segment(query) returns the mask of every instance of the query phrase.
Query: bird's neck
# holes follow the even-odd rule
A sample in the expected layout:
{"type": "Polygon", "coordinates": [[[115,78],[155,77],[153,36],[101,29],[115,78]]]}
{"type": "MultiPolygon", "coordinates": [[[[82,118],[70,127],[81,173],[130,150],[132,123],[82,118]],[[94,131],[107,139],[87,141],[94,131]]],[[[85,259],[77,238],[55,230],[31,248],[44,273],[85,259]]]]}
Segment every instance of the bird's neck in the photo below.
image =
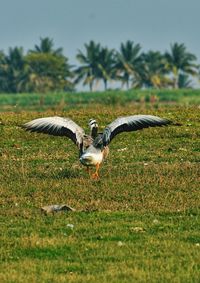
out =
{"type": "Polygon", "coordinates": [[[97,137],[98,131],[98,127],[94,126],[92,127],[91,128],[91,133],[90,134],[93,139],[95,139],[97,137]]]}

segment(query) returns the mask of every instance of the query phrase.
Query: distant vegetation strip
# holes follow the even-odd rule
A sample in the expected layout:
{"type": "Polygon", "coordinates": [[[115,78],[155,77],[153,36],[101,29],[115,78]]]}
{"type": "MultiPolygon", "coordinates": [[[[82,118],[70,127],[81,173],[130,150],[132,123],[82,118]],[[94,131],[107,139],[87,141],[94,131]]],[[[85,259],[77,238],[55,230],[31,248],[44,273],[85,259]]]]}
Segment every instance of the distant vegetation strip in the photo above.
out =
{"type": "Polygon", "coordinates": [[[64,93],[66,92],[55,93],[37,94],[39,93],[31,94],[0,94],[0,111],[13,111],[25,109],[26,110],[34,110],[38,111],[47,108],[63,110],[73,107],[90,104],[113,105],[123,105],[129,103],[149,103],[155,105],[161,103],[175,103],[187,105],[195,105],[200,104],[200,90],[132,90],[124,91],[118,90],[116,91],[92,92],[84,92],[64,93]]]}
{"type": "Polygon", "coordinates": [[[162,52],[155,50],[151,50],[144,52],[141,45],[133,41],[129,40],[120,44],[119,49],[110,49],[92,40],[88,43],[84,44],[84,48],[77,51],[76,58],[78,64],[71,64],[68,57],[64,53],[62,48],[55,48],[53,40],[47,37],[45,38],[40,38],[40,44],[34,46],[34,48],[25,52],[22,47],[10,47],[7,53],[0,49],[0,93],[45,93],[57,91],[69,92],[70,91],[74,92],[81,83],[85,87],[91,91],[95,91],[99,85],[103,85],[105,90],[116,88],[116,83],[123,89],[161,89],[165,88],[170,89],[176,89],[193,88],[195,83],[199,82],[200,74],[200,70],[198,61],[196,55],[188,51],[184,43],[172,43],[169,50],[162,52]]]}

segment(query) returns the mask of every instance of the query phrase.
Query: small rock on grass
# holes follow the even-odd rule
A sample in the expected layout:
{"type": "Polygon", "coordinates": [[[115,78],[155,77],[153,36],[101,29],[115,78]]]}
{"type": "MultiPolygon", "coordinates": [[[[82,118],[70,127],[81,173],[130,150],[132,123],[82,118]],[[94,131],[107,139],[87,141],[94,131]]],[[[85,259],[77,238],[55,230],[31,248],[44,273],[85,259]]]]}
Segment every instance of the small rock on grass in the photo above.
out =
{"type": "Polygon", "coordinates": [[[65,204],[63,205],[53,205],[43,206],[41,209],[41,211],[47,214],[49,213],[53,213],[61,211],[76,211],[75,209],[65,204]]]}
{"type": "Polygon", "coordinates": [[[117,244],[118,247],[121,247],[125,245],[122,241],[118,241],[117,244]]]}
{"type": "Polygon", "coordinates": [[[131,231],[138,233],[142,233],[146,231],[145,230],[143,227],[133,227],[132,226],[131,231]]]}

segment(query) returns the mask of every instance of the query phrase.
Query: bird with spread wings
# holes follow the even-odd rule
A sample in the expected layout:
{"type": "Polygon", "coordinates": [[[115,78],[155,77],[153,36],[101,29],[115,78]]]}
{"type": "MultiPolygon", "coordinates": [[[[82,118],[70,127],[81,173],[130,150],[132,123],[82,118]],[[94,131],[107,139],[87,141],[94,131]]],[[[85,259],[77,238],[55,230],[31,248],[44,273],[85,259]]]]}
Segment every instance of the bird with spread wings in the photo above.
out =
{"type": "Polygon", "coordinates": [[[96,166],[95,174],[94,172],[91,176],[92,178],[97,179],[99,178],[99,168],[104,159],[108,156],[109,150],[108,146],[113,139],[115,137],[120,133],[124,132],[128,132],[135,131],[145,128],[159,126],[164,126],[172,123],[171,121],[156,116],[148,115],[133,115],[118,118],[105,127],[102,133],[98,133],[98,125],[95,119],[89,119],[90,134],[86,136],[84,129],[72,120],[70,118],[56,117],[58,116],[51,117],[39,118],[26,123],[22,126],[27,130],[32,132],[45,133],[50,135],[59,136],[64,136],[70,138],[78,148],[79,152],[79,160],[87,169],[89,173],[89,166],[96,166]]]}

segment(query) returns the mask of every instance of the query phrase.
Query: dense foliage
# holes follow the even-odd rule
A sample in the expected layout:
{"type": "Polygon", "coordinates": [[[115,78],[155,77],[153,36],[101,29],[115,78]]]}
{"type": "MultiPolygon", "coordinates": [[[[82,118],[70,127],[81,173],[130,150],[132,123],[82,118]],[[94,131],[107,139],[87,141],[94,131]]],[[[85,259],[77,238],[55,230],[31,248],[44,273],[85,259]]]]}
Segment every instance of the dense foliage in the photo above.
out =
{"type": "Polygon", "coordinates": [[[141,44],[136,44],[130,40],[120,45],[119,51],[102,47],[100,43],[96,43],[92,41],[84,45],[85,51],[78,50],[76,58],[79,63],[79,66],[71,66],[68,59],[63,53],[62,47],[55,49],[53,39],[45,38],[40,38],[40,44],[34,46],[34,50],[29,50],[25,55],[22,47],[18,47],[10,48],[7,54],[0,50],[0,93],[7,93],[34,92],[70,91],[75,90],[78,83],[82,83],[84,85],[88,85],[91,91],[95,89],[99,82],[102,82],[106,91],[109,82],[121,82],[121,87],[126,86],[127,89],[132,88],[192,88],[192,77],[199,77],[199,67],[196,56],[188,51],[184,44],[173,43],[170,47],[170,51],[163,52],[155,51],[142,52],[141,44]]]}

